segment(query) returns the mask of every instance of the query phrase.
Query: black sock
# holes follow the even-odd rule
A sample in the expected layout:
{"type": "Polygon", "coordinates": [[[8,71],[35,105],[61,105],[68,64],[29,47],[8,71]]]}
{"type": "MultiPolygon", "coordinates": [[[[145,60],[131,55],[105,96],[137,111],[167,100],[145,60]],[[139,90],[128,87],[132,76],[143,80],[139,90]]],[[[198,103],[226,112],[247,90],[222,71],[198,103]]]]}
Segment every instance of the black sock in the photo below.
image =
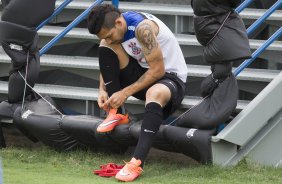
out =
{"type": "Polygon", "coordinates": [[[141,131],[139,137],[138,143],[134,152],[133,157],[142,161],[142,165],[143,165],[149,151],[156,135],[163,120],[163,115],[162,108],[159,103],[153,102],[151,102],[147,104],[145,108],[145,112],[143,122],[141,127],[141,131]]]}
{"type": "Polygon", "coordinates": [[[99,47],[99,61],[100,71],[102,75],[106,88],[107,91],[110,97],[113,93],[114,93],[120,90],[121,90],[120,81],[120,76],[119,61],[118,57],[115,52],[111,49],[107,47],[99,47]]]}
{"type": "MultiPolygon", "coordinates": [[[[101,46],[100,48],[99,46],[99,61],[100,71],[102,75],[106,87],[106,91],[107,91],[109,96],[118,91],[121,90],[120,81],[120,74],[119,61],[118,57],[115,52],[111,49],[110,48],[101,46]]],[[[123,106],[118,109],[118,113],[125,114],[125,110],[123,106]]]]}

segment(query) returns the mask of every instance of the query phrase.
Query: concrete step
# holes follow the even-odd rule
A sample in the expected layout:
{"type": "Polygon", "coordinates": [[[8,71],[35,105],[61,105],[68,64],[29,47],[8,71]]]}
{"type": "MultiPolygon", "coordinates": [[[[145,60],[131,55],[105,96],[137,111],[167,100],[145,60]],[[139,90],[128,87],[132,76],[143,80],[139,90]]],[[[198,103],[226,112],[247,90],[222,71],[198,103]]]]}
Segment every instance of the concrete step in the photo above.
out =
{"type": "MultiPolygon", "coordinates": [[[[195,35],[181,34],[175,34],[176,37],[180,45],[185,56],[185,57],[189,57],[198,56],[203,54],[203,48],[199,43],[197,40],[195,35]]],[[[90,34],[86,28],[74,28],[66,35],[65,36],[58,44],[64,44],[85,41],[91,41],[95,43],[99,43],[99,41],[97,37],[93,35],[90,34]]],[[[268,59],[272,61],[279,62],[281,62],[282,54],[282,41],[275,41],[262,53],[261,58],[268,59]]],[[[46,26],[39,30],[39,34],[41,37],[42,44],[41,42],[40,45],[44,44],[54,37],[60,33],[61,33],[64,28],[65,27],[51,26],[46,26]]],[[[250,43],[251,49],[255,50],[261,46],[262,46],[265,41],[266,40],[258,40],[250,39],[250,43]]]]}
{"type": "MultiPolygon", "coordinates": [[[[77,87],[67,86],[52,85],[46,84],[37,84],[34,88],[35,91],[41,94],[45,94],[55,98],[66,99],[76,100],[89,101],[97,101],[98,93],[98,89],[92,88],[77,87]]],[[[197,104],[203,98],[192,96],[185,96],[185,97],[182,103],[182,108],[188,108],[197,104]]],[[[3,94],[7,94],[8,92],[8,82],[2,81],[0,81],[0,93],[3,94]]],[[[242,100],[238,100],[238,105],[237,103],[236,111],[240,111],[250,102],[248,101],[242,100]]],[[[144,102],[137,99],[133,97],[129,97],[127,101],[127,104],[135,104],[144,105],[144,102]]]]}
{"type": "MultiPolygon", "coordinates": [[[[99,42],[98,38],[94,35],[90,34],[87,29],[83,28],[73,28],[65,37],[65,38],[74,39],[84,40],[88,40],[93,41],[97,43],[99,42]]],[[[197,40],[195,35],[181,34],[175,34],[176,37],[180,45],[187,46],[197,46],[201,47],[200,43],[197,40]]],[[[40,36],[44,36],[53,37],[61,33],[64,28],[65,27],[51,26],[46,26],[41,29],[38,32],[40,36]]],[[[282,51],[282,41],[276,41],[268,47],[267,50],[274,51],[282,51]]],[[[260,47],[265,41],[263,40],[258,40],[250,39],[250,44],[252,49],[256,49],[260,47]]]]}
{"type": "MultiPolygon", "coordinates": [[[[124,2],[120,2],[120,6],[119,8],[124,11],[138,11],[150,13],[158,15],[168,15],[189,16],[194,16],[193,11],[191,7],[188,3],[186,4],[174,4],[156,3],[124,2]]],[[[253,19],[255,20],[262,16],[263,14],[266,10],[264,9],[257,9],[247,8],[239,15],[241,15],[243,19],[253,19]]],[[[84,0],[78,0],[71,2],[65,9],[83,10],[87,9],[93,2],[94,1],[84,0]]],[[[282,21],[282,10],[277,10],[270,16],[268,20],[282,21]]],[[[56,3],[57,6],[63,2],[63,0],[57,0],[56,3]]],[[[106,2],[109,3],[111,2],[106,2]]]]}
{"type": "MultiPolygon", "coordinates": [[[[79,70],[79,69],[90,70],[99,70],[99,65],[98,58],[94,57],[67,56],[51,55],[43,55],[41,58],[41,66],[45,66],[59,68],[73,68],[79,70]]],[[[277,76],[280,72],[281,71],[276,70],[258,69],[245,69],[237,78],[238,80],[249,81],[269,82],[277,76]]],[[[188,69],[188,76],[191,77],[205,77],[211,73],[210,68],[209,66],[197,65],[193,65],[189,64],[187,65],[188,69]]],[[[4,53],[0,53],[0,63],[5,64],[10,64],[10,58],[4,53]]]]}

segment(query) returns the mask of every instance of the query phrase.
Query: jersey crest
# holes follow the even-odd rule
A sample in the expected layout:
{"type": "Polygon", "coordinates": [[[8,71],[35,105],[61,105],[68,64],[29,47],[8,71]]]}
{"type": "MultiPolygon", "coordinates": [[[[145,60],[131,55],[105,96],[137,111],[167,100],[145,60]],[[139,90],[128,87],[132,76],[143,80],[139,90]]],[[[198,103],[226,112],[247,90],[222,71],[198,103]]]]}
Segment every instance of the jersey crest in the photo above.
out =
{"type": "Polygon", "coordinates": [[[141,48],[137,47],[137,46],[135,42],[130,42],[128,46],[130,49],[131,47],[132,53],[132,54],[137,55],[139,55],[141,52],[141,48]]]}

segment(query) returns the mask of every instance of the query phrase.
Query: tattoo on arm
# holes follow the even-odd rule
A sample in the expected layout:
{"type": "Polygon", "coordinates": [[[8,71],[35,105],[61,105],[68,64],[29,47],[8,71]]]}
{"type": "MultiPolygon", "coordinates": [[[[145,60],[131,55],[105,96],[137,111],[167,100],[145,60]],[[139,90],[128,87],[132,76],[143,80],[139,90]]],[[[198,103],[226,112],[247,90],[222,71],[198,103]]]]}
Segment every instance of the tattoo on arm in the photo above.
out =
{"type": "Polygon", "coordinates": [[[145,55],[147,55],[151,54],[152,50],[153,50],[158,47],[158,45],[154,35],[154,33],[151,26],[147,23],[144,23],[138,28],[137,33],[137,37],[138,37],[140,42],[143,46],[143,51],[145,55]]]}

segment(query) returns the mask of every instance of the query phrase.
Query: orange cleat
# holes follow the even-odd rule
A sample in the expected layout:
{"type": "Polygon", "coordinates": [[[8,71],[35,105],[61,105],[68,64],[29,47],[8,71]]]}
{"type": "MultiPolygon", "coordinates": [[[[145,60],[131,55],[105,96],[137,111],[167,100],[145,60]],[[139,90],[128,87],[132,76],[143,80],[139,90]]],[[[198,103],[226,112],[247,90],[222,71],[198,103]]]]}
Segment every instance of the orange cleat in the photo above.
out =
{"type": "Polygon", "coordinates": [[[97,132],[102,133],[109,132],[113,130],[117,125],[123,124],[127,124],[129,121],[128,112],[126,115],[120,114],[117,113],[117,109],[110,109],[110,110],[107,117],[97,128],[97,132]]]}
{"type": "Polygon", "coordinates": [[[115,178],[120,181],[129,182],[135,180],[143,171],[141,167],[141,160],[137,160],[134,158],[132,158],[130,162],[126,163],[126,165],[116,174],[115,178]]]}

